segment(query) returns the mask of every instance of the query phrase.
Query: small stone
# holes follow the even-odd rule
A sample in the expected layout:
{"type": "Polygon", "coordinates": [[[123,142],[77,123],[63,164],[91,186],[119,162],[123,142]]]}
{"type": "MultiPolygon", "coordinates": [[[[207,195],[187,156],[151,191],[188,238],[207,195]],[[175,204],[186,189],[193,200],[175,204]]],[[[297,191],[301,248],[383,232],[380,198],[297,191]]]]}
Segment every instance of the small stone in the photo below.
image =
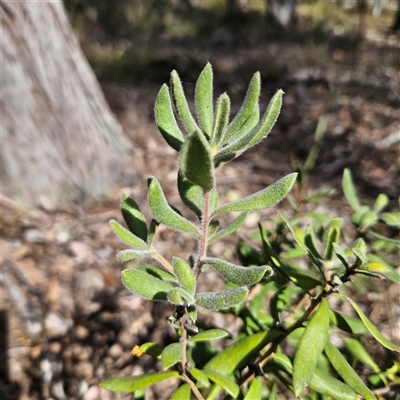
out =
{"type": "Polygon", "coordinates": [[[93,377],[94,370],[93,365],[89,362],[81,362],[75,366],[75,368],[76,376],[81,379],[89,379],[93,377]]]}
{"type": "Polygon", "coordinates": [[[43,232],[38,229],[34,228],[32,228],[24,231],[23,236],[24,240],[29,243],[43,243],[45,240],[45,236],[43,232]]]}
{"type": "Polygon", "coordinates": [[[44,321],[45,334],[49,338],[54,338],[58,337],[63,336],[67,333],[69,327],[67,322],[62,316],[55,312],[49,312],[46,317],[44,321]]]}
{"type": "Polygon", "coordinates": [[[89,330],[85,327],[81,325],[78,325],[75,329],[75,333],[77,338],[81,340],[82,340],[86,339],[89,335],[89,330]]]}
{"type": "Polygon", "coordinates": [[[59,342],[54,342],[50,344],[50,348],[49,348],[51,353],[56,354],[60,353],[62,348],[61,343],[59,342]]]}
{"type": "Polygon", "coordinates": [[[89,360],[90,358],[91,353],[91,349],[87,347],[85,347],[79,344],[76,343],[71,346],[72,357],[75,362],[84,362],[89,360]]]}
{"type": "Polygon", "coordinates": [[[109,356],[115,359],[119,357],[120,357],[123,352],[123,350],[119,343],[115,343],[117,344],[112,345],[109,350],[108,353],[109,356]]]}

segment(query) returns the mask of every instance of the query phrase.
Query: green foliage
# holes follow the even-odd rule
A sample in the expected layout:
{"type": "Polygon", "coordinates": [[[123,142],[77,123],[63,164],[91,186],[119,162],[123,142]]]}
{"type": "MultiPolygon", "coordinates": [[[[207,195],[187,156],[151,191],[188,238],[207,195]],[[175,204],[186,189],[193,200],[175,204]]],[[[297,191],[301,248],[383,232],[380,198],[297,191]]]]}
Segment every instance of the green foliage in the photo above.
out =
{"type": "Polygon", "coordinates": [[[133,393],[163,380],[179,376],[182,382],[172,395],[172,399],[215,399],[219,398],[270,399],[298,397],[302,399],[378,399],[375,389],[400,385],[399,366],[390,351],[400,352],[400,346],[390,342],[368,318],[347,289],[361,280],[379,277],[399,282],[392,260],[399,243],[391,233],[399,229],[397,213],[384,212],[390,199],[382,193],[372,206],[363,205],[358,196],[350,172],[345,169],[343,177],[343,193],[353,211],[354,237],[349,236],[341,218],[310,210],[314,203],[332,195],[332,190],[323,190],[311,196],[307,194],[308,173],[316,163],[319,147],[327,125],[325,116],[320,120],[315,135],[315,142],[305,163],[297,166],[298,173],[289,174],[261,191],[232,202],[219,204],[215,170],[265,138],[271,130],[280,112],[283,92],[278,89],[260,120],[258,103],[261,85],[259,72],[253,76],[242,106],[229,124],[230,100],[225,92],[217,101],[214,113],[213,96],[213,71],[208,63],[197,81],[195,93],[195,115],[191,113],[177,71],[171,73],[171,90],[164,84],[158,95],[155,108],[156,122],[165,141],[179,153],[180,167],[177,176],[178,192],[183,202],[194,214],[195,221],[183,217],[167,200],[160,183],[153,176],[148,179],[148,201],[153,220],[148,225],[137,203],[125,194],[121,199],[121,209],[127,228],[113,220],[109,222],[114,232],[132,248],[120,252],[116,258],[122,262],[134,259],[147,258],[157,261],[157,265],[146,264],[122,271],[122,281],[129,291],[148,300],[168,302],[175,306],[175,312],[167,319],[179,338],[166,347],[150,342],[134,348],[131,354],[161,359],[164,372],[107,380],[101,386],[112,391],[133,393]],[[286,197],[294,185],[296,194],[289,199],[293,214],[280,213],[265,226],[261,222],[254,240],[259,242],[256,249],[241,240],[238,249],[242,266],[217,257],[206,256],[208,244],[236,232],[251,212],[274,206],[286,197]],[[187,260],[175,256],[168,262],[154,247],[153,243],[159,223],[190,236],[198,245],[198,251],[187,260]],[[198,311],[202,308],[232,314],[241,321],[240,334],[227,346],[224,340],[231,334],[224,330],[213,328],[200,331],[196,324],[198,311]],[[198,275],[207,273],[208,267],[214,268],[225,280],[226,291],[198,292],[198,275]],[[363,345],[360,338],[368,334],[390,352],[383,369],[363,345]],[[347,302],[354,308],[354,316],[344,315],[330,300],[333,295],[339,304],[347,302]],[[222,213],[238,213],[237,217],[222,228],[218,219],[222,213]],[[354,359],[372,372],[368,380],[358,375],[354,359]],[[343,339],[344,348],[333,345],[330,338],[334,334],[343,339]],[[211,343],[216,340],[222,341],[222,350],[214,351],[211,343]],[[251,302],[245,302],[251,292],[251,302]]]}

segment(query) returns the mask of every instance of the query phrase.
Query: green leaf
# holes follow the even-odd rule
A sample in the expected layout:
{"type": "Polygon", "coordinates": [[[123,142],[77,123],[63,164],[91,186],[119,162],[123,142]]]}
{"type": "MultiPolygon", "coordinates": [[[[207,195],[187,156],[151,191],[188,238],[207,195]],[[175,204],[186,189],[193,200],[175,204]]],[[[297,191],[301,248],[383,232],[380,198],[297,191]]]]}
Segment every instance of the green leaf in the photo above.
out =
{"type": "Polygon", "coordinates": [[[389,350],[400,352],[400,346],[392,343],[385,337],[381,334],[377,328],[373,325],[362,311],[360,307],[350,298],[346,296],[342,295],[340,296],[350,302],[353,307],[365,325],[369,332],[380,344],[386,348],[391,349],[389,350]]]}
{"type": "Polygon", "coordinates": [[[164,347],[156,343],[152,342],[148,342],[143,344],[139,347],[140,351],[147,355],[157,358],[161,358],[161,354],[164,348],[164,347]]]}
{"type": "Polygon", "coordinates": [[[163,366],[164,369],[167,369],[171,367],[177,363],[181,360],[183,350],[182,347],[182,343],[173,343],[165,347],[161,355],[161,359],[163,366]]]}
{"type": "Polygon", "coordinates": [[[196,238],[198,237],[197,228],[189,221],[180,215],[170,207],[166,200],[165,196],[159,183],[156,178],[152,177],[148,178],[149,189],[148,200],[151,211],[155,219],[159,222],[175,230],[186,232],[196,238]]]}
{"type": "Polygon", "coordinates": [[[192,270],[188,264],[184,260],[177,257],[173,257],[173,268],[175,273],[182,288],[192,295],[194,295],[196,286],[196,280],[192,270]]]}
{"type": "Polygon", "coordinates": [[[136,270],[143,271],[161,280],[169,282],[178,283],[178,281],[176,277],[172,274],[159,267],[158,267],[151,265],[142,265],[138,267],[137,266],[136,270]]]}
{"type": "Polygon", "coordinates": [[[277,330],[270,330],[250,335],[244,337],[235,342],[213,357],[205,366],[205,368],[215,371],[227,376],[242,368],[253,361],[261,349],[281,335],[282,335],[282,332],[277,330]]]}
{"type": "Polygon", "coordinates": [[[121,225],[116,221],[112,219],[112,220],[109,221],[111,227],[116,235],[121,239],[132,246],[137,247],[141,249],[147,249],[148,247],[146,243],[140,238],[129,231],[121,225]]]}
{"type": "Polygon", "coordinates": [[[249,400],[262,399],[262,384],[259,378],[253,378],[243,400],[249,400]]]}
{"type": "Polygon", "coordinates": [[[296,353],[293,365],[293,388],[295,396],[300,396],[305,389],[310,383],[316,369],[318,360],[328,338],[329,322],[329,308],[326,299],[322,298],[321,302],[317,310],[308,323],[301,337],[296,353]]]}
{"type": "Polygon", "coordinates": [[[176,305],[193,304],[194,300],[193,296],[183,289],[181,288],[174,288],[168,293],[167,297],[169,302],[176,305]]]}
{"type": "Polygon", "coordinates": [[[244,222],[247,216],[248,216],[248,212],[243,212],[224,228],[211,235],[208,239],[209,244],[213,241],[221,239],[231,234],[237,230],[244,222]]]}
{"type": "Polygon", "coordinates": [[[216,340],[221,339],[225,337],[229,336],[229,333],[223,330],[219,329],[209,329],[209,330],[199,333],[192,338],[190,342],[196,342],[203,341],[216,340]]]}
{"type": "Polygon", "coordinates": [[[349,169],[345,169],[343,174],[342,185],[343,191],[347,201],[354,211],[358,211],[361,209],[361,205],[358,198],[354,185],[352,178],[351,173],[349,169]]]}
{"type": "Polygon", "coordinates": [[[171,101],[167,85],[164,84],[158,94],[155,105],[155,117],[157,125],[161,133],[168,144],[173,148],[178,151],[179,151],[184,139],[183,135],[178,126],[173,112],[171,101]]]}
{"type": "Polygon", "coordinates": [[[371,356],[366,350],[359,340],[351,338],[344,338],[345,347],[353,356],[364,364],[371,368],[374,373],[379,373],[380,369],[371,356]]]}
{"type": "Polygon", "coordinates": [[[149,251],[133,250],[128,249],[126,250],[121,251],[117,254],[116,259],[120,262],[124,262],[139,258],[153,258],[154,253],[151,251],[149,251]]]}
{"type": "Polygon", "coordinates": [[[349,265],[347,261],[347,256],[344,250],[336,243],[332,243],[332,246],[335,253],[338,258],[346,269],[349,268],[349,265]]]}
{"type": "Polygon", "coordinates": [[[214,177],[214,168],[212,160],[211,151],[210,147],[205,138],[199,131],[196,131],[188,137],[182,147],[180,155],[180,167],[185,177],[192,183],[201,187],[206,192],[212,190],[215,184],[214,177]]]}
{"type": "Polygon", "coordinates": [[[337,243],[340,235],[340,231],[342,224],[342,219],[336,218],[331,221],[326,228],[323,236],[324,252],[323,258],[326,260],[331,260],[333,256],[334,252],[333,243],[337,243]]]}
{"type": "Polygon", "coordinates": [[[214,145],[216,151],[216,147],[220,143],[223,136],[227,127],[229,121],[230,109],[230,100],[227,94],[224,93],[218,98],[216,108],[216,113],[211,141],[212,146],[212,150],[214,150],[214,145]]]}
{"type": "Polygon", "coordinates": [[[160,372],[144,374],[139,376],[129,376],[120,378],[116,378],[105,381],[99,385],[103,388],[115,392],[128,393],[132,393],[138,390],[143,389],[156,383],[170,378],[179,377],[179,371],[166,371],[164,372],[160,372]]]}
{"type": "Polygon", "coordinates": [[[198,293],[195,295],[196,305],[203,308],[211,310],[216,311],[233,307],[242,303],[245,299],[248,293],[248,289],[244,287],[240,287],[224,292],[208,292],[198,293]]]}
{"type": "Polygon", "coordinates": [[[249,117],[244,124],[239,130],[230,140],[231,143],[236,142],[238,141],[248,133],[256,126],[260,119],[260,110],[258,104],[256,104],[252,112],[249,117]]]}
{"type": "Polygon", "coordinates": [[[362,265],[362,266],[357,269],[357,271],[363,271],[370,272],[384,276],[385,276],[386,273],[390,273],[391,271],[390,269],[383,264],[378,262],[369,262],[362,265]]]}
{"type": "Polygon", "coordinates": [[[153,276],[143,271],[132,269],[122,270],[122,280],[127,289],[136,294],[146,299],[155,300],[159,300],[166,301],[168,292],[173,289],[172,285],[153,276]]]}
{"type": "Polygon", "coordinates": [[[186,383],[185,383],[179,387],[172,395],[170,399],[171,400],[190,400],[191,396],[191,391],[190,386],[186,383]]]}
{"type": "Polygon", "coordinates": [[[228,145],[215,155],[214,160],[215,165],[217,166],[234,158],[237,157],[249,148],[257,144],[269,134],[278,117],[282,103],[282,99],[283,91],[279,89],[272,99],[266,111],[256,126],[252,130],[236,141],[228,145]]]}
{"type": "Polygon", "coordinates": [[[199,219],[201,219],[202,213],[202,209],[204,196],[203,191],[201,187],[197,185],[195,185],[185,178],[183,173],[181,170],[178,175],[178,190],[181,198],[185,205],[193,211],[199,219]]]}
{"type": "Polygon", "coordinates": [[[376,400],[376,398],[372,392],[368,388],[350,365],[343,356],[339,350],[328,341],[327,341],[324,348],[326,356],[327,356],[331,364],[339,375],[340,375],[347,385],[348,385],[357,393],[367,400],[376,400]]]}
{"type": "Polygon", "coordinates": [[[235,265],[226,261],[215,258],[203,258],[202,263],[211,265],[226,279],[230,282],[240,286],[252,285],[261,280],[268,270],[268,276],[272,276],[273,272],[272,268],[268,266],[250,267],[243,267],[235,265]]]}
{"type": "Polygon", "coordinates": [[[208,230],[207,235],[208,233],[208,237],[210,237],[215,233],[218,231],[219,227],[219,222],[218,220],[214,220],[209,223],[208,230]]]}
{"type": "Polygon", "coordinates": [[[223,138],[223,143],[227,142],[230,138],[234,138],[237,133],[243,126],[247,121],[251,115],[254,110],[257,109],[258,101],[260,93],[261,86],[261,82],[260,73],[256,72],[253,76],[251,80],[243,103],[239,111],[234,118],[230,124],[223,138]]]}
{"type": "Polygon", "coordinates": [[[148,231],[145,218],[140,209],[138,205],[129,195],[123,194],[121,198],[120,206],[123,217],[130,231],[145,242],[147,241],[148,235],[148,231]]]}
{"type": "Polygon", "coordinates": [[[389,203],[389,198],[386,194],[382,193],[383,194],[379,194],[373,206],[373,211],[377,212],[377,213],[382,211],[389,203]]]}
{"type": "Polygon", "coordinates": [[[367,332],[366,327],[360,319],[344,315],[336,311],[329,310],[330,321],[339,328],[344,331],[355,334],[363,334],[367,332]]]}
{"type": "Polygon", "coordinates": [[[216,215],[226,212],[234,212],[253,211],[265,209],[273,206],[280,202],[285,197],[292,187],[297,177],[297,173],[292,173],[282,178],[273,184],[258,192],[239,200],[222,205],[214,210],[213,214],[216,215]]]}
{"type": "Polygon", "coordinates": [[[395,228],[399,229],[400,225],[400,212],[393,212],[391,213],[382,213],[379,217],[384,223],[393,228],[395,228]]]}
{"type": "MultiPolygon", "coordinates": [[[[358,400],[357,394],[347,385],[337,379],[332,377],[325,372],[319,369],[316,369],[309,385],[310,389],[327,396],[330,396],[335,399],[346,400],[358,400]]],[[[274,354],[272,360],[273,363],[277,365],[277,367],[290,374],[292,373],[292,366],[289,358],[282,354],[274,354]]]]}
{"type": "Polygon", "coordinates": [[[197,386],[200,387],[200,386],[208,388],[210,385],[210,383],[206,375],[200,370],[194,367],[192,367],[189,371],[190,373],[197,382],[197,386]]]}
{"type": "Polygon", "coordinates": [[[229,394],[234,398],[238,398],[239,392],[240,394],[240,389],[238,385],[232,379],[225,375],[219,372],[217,372],[211,369],[203,368],[202,372],[211,380],[219,385],[224,388],[227,392],[229,394]]]}
{"type": "Polygon", "coordinates": [[[153,218],[150,223],[149,230],[149,232],[147,242],[148,246],[151,247],[153,242],[154,237],[156,232],[156,230],[159,224],[159,222],[153,218]]]}
{"type": "Polygon", "coordinates": [[[213,121],[214,117],[213,113],[213,73],[212,68],[210,63],[207,64],[201,73],[196,84],[195,93],[195,103],[198,122],[201,129],[204,134],[210,139],[212,133],[213,127],[213,121]]]}
{"type": "Polygon", "coordinates": [[[191,113],[188,105],[186,99],[183,89],[182,84],[177,72],[174,70],[171,74],[171,87],[172,95],[176,111],[178,115],[186,130],[190,133],[192,133],[199,129],[191,113]]]}
{"type": "Polygon", "coordinates": [[[359,222],[360,229],[362,229],[364,230],[370,226],[375,222],[378,220],[378,216],[375,212],[368,210],[361,215],[359,222]]]}

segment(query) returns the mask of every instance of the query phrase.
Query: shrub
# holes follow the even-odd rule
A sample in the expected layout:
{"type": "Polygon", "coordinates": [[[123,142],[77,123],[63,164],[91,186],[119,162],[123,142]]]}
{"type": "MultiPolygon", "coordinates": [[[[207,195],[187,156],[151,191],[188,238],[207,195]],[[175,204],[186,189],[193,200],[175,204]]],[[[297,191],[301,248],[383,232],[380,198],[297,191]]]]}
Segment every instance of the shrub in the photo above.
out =
{"type": "Polygon", "coordinates": [[[225,93],[218,98],[214,113],[213,96],[213,75],[211,65],[207,64],[197,82],[195,93],[196,119],[191,115],[177,71],[172,71],[170,88],[163,84],[156,101],[155,110],[156,123],[165,141],[179,153],[178,190],[183,203],[194,213],[190,221],[168,203],[161,186],[155,177],[148,178],[148,202],[153,218],[148,225],[136,201],[126,195],[122,196],[121,209],[127,228],[112,220],[110,224],[115,233],[133,248],[119,252],[117,259],[122,262],[139,258],[156,259],[158,266],[145,264],[122,272],[122,280],[127,289],[145,299],[169,302],[175,306],[175,312],[168,320],[177,333],[177,341],[165,347],[155,343],[145,343],[133,348],[133,354],[140,357],[146,355],[161,359],[164,371],[107,380],[100,386],[115,392],[139,393],[148,386],[170,378],[181,378],[181,383],[173,394],[172,399],[217,399],[224,393],[226,397],[238,399],[276,399],[279,395],[305,398],[376,399],[373,389],[399,384],[398,365],[392,356],[388,357],[387,370],[382,371],[361,343],[360,336],[369,333],[383,346],[392,351],[400,351],[400,347],[390,342],[368,319],[362,309],[347,291],[354,276],[381,276],[398,282],[398,275],[392,267],[390,259],[398,245],[397,241],[380,233],[379,224],[389,225],[389,230],[398,229],[398,214],[382,212],[389,202],[385,195],[380,195],[373,207],[364,206],[359,202],[349,171],[345,171],[343,181],[344,194],[354,211],[353,218],[357,233],[355,238],[341,238],[343,221],[325,214],[308,211],[307,207],[329,195],[329,191],[307,196],[306,189],[307,173],[313,166],[323,130],[320,125],[316,133],[316,143],[304,165],[265,189],[244,198],[219,205],[216,183],[215,169],[235,158],[265,138],[271,130],[280,112],[283,92],[278,90],[261,118],[258,103],[261,84],[259,72],[252,77],[242,108],[230,123],[230,99],[225,93]],[[241,242],[238,248],[243,266],[206,255],[208,245],[233,233],[241,226],[250,212],[276,206],[289,192],[297,179],[295,196],[289,199],[294,211],[290,218],[281,213],[268,230],[261,224],[254,240],[262,243],[261,251],[241,242]],[[240,335],[219,353],[195,351],[206,347],[212,349],[210,341],[228,337],[230,333],[220,329],[199,330],[196,325],[197,313],[200,308],[233,314],[242,320],[240,335]],[[168,262],[157,250],[152,241],[159,223],[194,238],[198,243],[198,251],[187,260],[177,257],[168,262]],[[198,292],[197,278],[209,268],[214,268],[226,281],[226,290],[222,292],[198,292]],[[332,309],[327,299],[332,296],[350,304],[358,317],[350,317],[332,309]],[[372,371],[367,381],[362,380],[352,366],[354,359],[372,371]],[[220,228],[218,218],[225,213],[240,213],[228,225],[220,228]],[[333,334],[342,338],[347,351],[340,351],[331,341],[333,334]],[[253,301],[244,303],[250,291],[253,301]],[[304,219],[313,222],[304,227],[304,219]]]}

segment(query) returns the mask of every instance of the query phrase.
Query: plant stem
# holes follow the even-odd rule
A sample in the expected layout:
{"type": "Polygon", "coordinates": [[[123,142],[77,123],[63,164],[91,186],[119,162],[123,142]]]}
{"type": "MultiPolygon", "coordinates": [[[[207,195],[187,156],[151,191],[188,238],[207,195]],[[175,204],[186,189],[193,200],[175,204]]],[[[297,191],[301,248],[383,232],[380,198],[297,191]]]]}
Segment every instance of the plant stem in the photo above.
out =
{"type": "Polygon", "coordinates": [[[206,255],[207,246],[208,232],[208,228],[210,220],[210,192],[206,192],[208,193],[204,193],[204,199],[202,216],[201,227],[200,237],[199,242],[198,257],[196,261],[195,265],[193,269],[193,272],[196,277],[200,274],[200,268],[202,264],[202,260],[206,255]]]}

